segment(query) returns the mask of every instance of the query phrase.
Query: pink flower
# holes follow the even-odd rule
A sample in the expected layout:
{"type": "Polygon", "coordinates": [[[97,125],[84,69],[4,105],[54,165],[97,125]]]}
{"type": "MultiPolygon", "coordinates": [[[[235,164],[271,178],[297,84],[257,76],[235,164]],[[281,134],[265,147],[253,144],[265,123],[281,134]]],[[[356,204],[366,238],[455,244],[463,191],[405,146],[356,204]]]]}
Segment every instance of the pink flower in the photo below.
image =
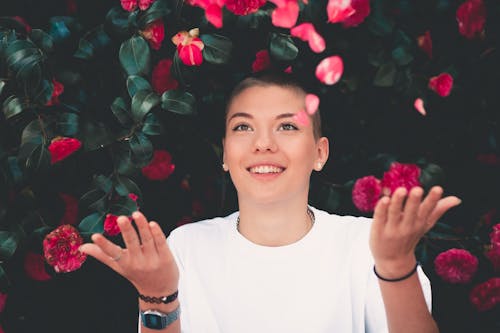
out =
{"type": "Polygon", "coordinates": [[[273,11],[271,16],[272,20],[272,24],[277,27],[287,28],[291,28],[296,24],[299,14],[299,6],[297,0],[269,0],[278,6],[273,11]]]}
{"type": "Polygon", "coordinates": [[[157,20],[147,25],[145,29],[141,31],[142,36],[148,41],[152,49],[159,50],[163,41],[165,36],[165,32],[164,25],[162,20],[157,20]]]}
{"type": "Polygon", "coordinates": [[[104,223],[104,231],[107,235],[111,236],[115,236],[119,234],[121,232],[119,227],[117,223],[117,220],[118,216],[111,214],[107,214],[104,223]]]}
{"type": "Polygon", "coordinates": [[[374,209],[381,195],[381,184],[380,180],[375,177],[370,175],[359,179],[355,183],[352,192],[352,199],[354,204],[360,211],[365,212],[372,212],[374,209]]]}
{"type": "Polygon", "coordinates": [[[267,50],[261,50],[256,53],[256,58],[252,64],[252,71],[253,73],[257,72],[262,71],[270,67],[271,67],[271,63],[269,53],[267,50]]]}
{"type": "Polygon", "coordinates": [[[52,140],[50,145],[49,145],[48,149],[51,155],[51,164],[54,164],[66,158],[73,153],[81,148],[82,144],[78,139],[65,137],[57,137],[52,140]]]}
{"type": "Polygon", "coordinates": [[[222,17],[222,8],[226,0],[190,0],[186,2],[192,6],[197,6],[205,10],[205,16],[208,22],[209,22],[217,28],[221,28],[223,26],[222,17]]]}
{"type": "Polygon", "coordinates": [[[426,31],[425,33],[417,38],[417,42],[419,47],[428,55],[428,57],[432,59],[433,55],[433,51],[432,42],[430,31],[426,31]]]}
{"type": "Polygon", "coordinates": [[[8,295],[9,294],[6,294],[0,293],[0,314],[4,310],[8,295]]]}
{"type": "Polygon", "coordinates": [[[484,5],[483,0],[467,0],[459,6],[456,12],[456,17],[460,34],[469,39],[471,39],[475,37],[483,32],[486,20],[486,9],[484,5]]]}
{"type": "Polygon", "coordinates": [[[51,98],[46,104],[47,106],[51,106],[60,103],[59,98],[60,95],[64,92],[64,88],[63,84],[57,81],[56,79],[52,79],[53,86],[53,90],[51,98]]]}
{"type": "Polygon", "coordinates": [[[228,10],[237,15],[247,15],[255,12],[266,3],[267,0],[226,0],[225,5],[228,10]]]}
{"type": "Polygon", "coordinates": [[[479,311],[486,311],[492,309],[500,303],[500,277],[493,277],[479,285],[475,286],[469,294],[469,298],[471,302],[476,308],[479,311]]]}
{"type": "Polygon", "coordinates": [[[424,102],[422,98],[416,98],[414,102],[414,107],[418,112],[424,116],[426,115],[426,110],[424,106],[424,102]]]}
{"type": "Polygon", "coordinates": [[[179,57],[184,64],[188,66],[200,66],[203,61],[202,51],[204,47],[203,41],[198,37],[199,33],[199,29],[195,28],[190,30],[189,32],[185,31],[181,31],[172,37],[172,42],[177,46],[177,50],[179,57]]]}
{"type": "Polygon", "coordinates": [[[486,256],[490,261],[492,264],[495,271],[500,271],[500,243],[497,243],[497,245],[492,245],[491,249],[486,252],[486,256]]]}
{"type": "Polygon", "coordinates": [[[39,254],[31,252],[28,252],[25,257],[24,264],[24,269],[28,277],[34,280],[39,281],[46,281],[51,279],[52,277],[46,272],[45,267],[45,261],[43,256],[39,254]]]}
{"type": "Polygon", "coordinates": [[[150,5],[156,0],[119,0],[121,1],[121,5],[123,9],[130,12],[135,10],[138,6],[141,10],[145,10],[150,7],[150,5]]]}
{"type": "Polygon", "coordinates": [[[166,91],[176,89],[178,86],[178,82],[171,74],[171,68],[173,61],[169,58],[160,60],[153,70],[152,73],[152,84],[154,91],[158,94],[162,94],[166,91]]]}
{"type": "Polygon", "coordinates": [[[381,183],[382,189],[383,194],[387,195],[391,195],[398,187],[405,187],[409,193],[412,187],[420,186],[420,182],[419,179],[421,170],[417,165],[413,164],[405,164],[394,162],[388,171],[384,173],[381,183]]]}
{"type": "Polygon", "coordinates": [[[155,150],[153,158],[150,164],[142,168],[142,174],[147,178],[151,180],[164,180],[168,178],[175,170],[175,165],[171,162],[172,158],[169,152],[165,150],[155,150]]]}
{"type": "Polygon", "coordinates": [[[313,115],[318,110],[319,106],[320,100],[318,96],[314,94],[307,94],[305,98],[305,102],[306,110],[309,115],[313,115]]]}
{"type": "Polygon", "coordinates": [[[453,78],[450,74],[446,73],[442,73],[437,76],[430,78],[428,85],[429,88],[434,91],[440,96],[443,97],[447,97],[450,93],[452,89],[453,85],[453,78]]]}
{"type": "Polygon", "coordinates": [[[140,198],[134,193],[129,193],[128,196],[129,198],[137,203],[138,198],[140,198]]]}
{"type": "Polygon", "coordinates": [[[303,23],[295,27],[290,30],[291,35],[309,43],[311,50],[317,53],[321,53],[325,50],[326,46],[325,42],[323,38],[315,29],[313,23],[303,23]]]}
{"type": "Polygon", "coordinates": [[[467,250],[453,248],[439,254],[434,261],[435,272],[445,281],[450,283],[463,284],[469,283],[476,272],[478,267],[478,259],[467,250]]]}
{"type": "Polygon", "coordinates": [[[355,9],[351,5],[352,0],[329,0],[326,9],[328,17],[328,22],[332,23],[336,23],[344,21],[349,17],[355,13],[355,9]]]}
{"type": "Polygon", "coordinates": [[[331,56],[324,59],[317,65],[316,69],[315,74],[319,81],[325,84],[330,85],[337,83],[340,79],[343,73],[344,68],[342,58],[338,56],[331,56]]]}
{"type": "Polygon", "coordinates": [[[59,223],[60,225],[67,224],[75,225],[77,223],[78,213],[78,199],[70,195],[63,193],[59,193],[59,195],[64,202],[65,203],[65,207],[64,214],[59,223]]]}
{"type": "Polygon", "coordinates": [[[70,225],[61,225],[46,236],[43,242],[44,257],[49,265],[53,266],[55,271],[59,273],[62,272],[70,272],[79,269],[86,259],[86,254],[79,251],[79,246],[83,244],[83,240],[76,228],[70,225]]]}
{"type": "Polygon", "coordinates": [[[342,22],[343,27],[346,28],[351,27],[355,27],[364,22],[364,21],[369,15],[371,10],[370,5],[370,0],[351,0],[351,6],[355,12],[344,20],[342,22]]]}

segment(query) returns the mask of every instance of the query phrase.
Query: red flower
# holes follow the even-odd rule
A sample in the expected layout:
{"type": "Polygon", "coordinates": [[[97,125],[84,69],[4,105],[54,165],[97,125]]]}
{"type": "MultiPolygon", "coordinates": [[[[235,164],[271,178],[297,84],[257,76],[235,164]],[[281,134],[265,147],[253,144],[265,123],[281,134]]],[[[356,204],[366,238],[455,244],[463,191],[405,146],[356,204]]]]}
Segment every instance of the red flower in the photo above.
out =
{"type": "Polygon", "coordinates": [[[297,37],[304,41],[308,41],[311,50],[317,53],[321,53],[325,50],[326,46],[325,42],[323,38],[315,29],[313,23],[303,23],[291,29],[290,32],[292,36],[297,37]]]}
{"type": "Polygon", "coordinates": [[[76,228],[70,225],[61,225],[46,236],[43,242],[44,255],[46,260],[49,265],[53,266],[56,272],[70,272],[79,269],[85,260],[87,255],[79,251],[79,246],[83,244],[83,240],[76,228]]]}
{"type": "Polygon", "coordinates": [[[62,137],[55,137],[52,141],[48,148],[51,155],[51,164],[54,164],[62,160],[63,160],[76,151],[80,149],[82,145],[80,141],[74,138],[62,137]]]}
{"type": "Polygon", "coordinates": [[[200,66],[203,61],[202,51],[204,47],[203,41],[198,37],[200,29],[196,28],[189,31],[190,32],[184,31],[179,32],[172,37],[172,42],[177,46],[177,50],[179,57],[184,64],[190,66],[200,66]]]}
{"type": "Polygon", "coordinates": [[[462,3],[459,7],[456,12],[456,18],[458,22],[458,26],[460,34],[469,39],[471,39],[483,32],[485,24],[486,18],[486,9],[484,5],[483,0],[467,0],[466,2],[462,3]]]}
{"type": "Polygon", "coordinates": [[[156,0],[119,0],[121,1],[121,5],[123,9],[130,12],[135,10],[138,6],[141,10],[145,10],[156,0]]]}
{"type": "Polygon", "coordinates": [[[42,255],[32,252],[28,252],[25,257],[24,264],[24,269],[28,277],[34,280],[39,281],[46,281],[51,279],[52,277],[46,272],[45,267],[45,261],[42,255]]]}
{"type": "Polygon", "coordinates": [[[296,24],[299,14],[299,6],[297,0],[269,0],[278,6],[273,10],[272,15],[272,24],[277,27],[288,28],[292,27],[296,24]]]}
{"type": "Polygon", "coordinates": [[[164,25],[162,20],[157,20],[147,25],[145,29],[141,31],[142,36],[148,41],[152,49],[159,50],[163,41],[165,36],[165,32],[164,25]]]}
{"type": "Polygon", "coordinates": [[[342,76],[344,67],[342,58],[338,56],[331,56],[322,60],[316,67],[315,74],[319,81],[327,85],[332,85],[338,82],[342,76]]]}
{"type": "Polygon", "coordinates": [[[6,302],[8,295],[9,294],[6,294],[0,293],[0,313],[3,312],[3,311],[5,307],[6,302]]]}
{"type": "Polygon", "coordinates": [[[59,82],[55,79],[52,79],[53,86],[53,90],[51,98],[46,104],[48,106],[54,105],[60,103],[59,98],[60,95],[64,92],[64,88],[63,84],[59,82]]]}
{"type": "Polygon", "coordinates": [[[370,4],[370,0],[351,0],[351,7],[356,11],[351,15],[341,22],[343,26],[345,28],[351,27],[355,27],[364,22],[366,18],[370,13],[371,9],[370,4]]]}
{"type": "Polygon", "coordinates": [[[104,231],[107,235],[111,236],[115,236],[119,234],[121,232],[117,223],[117,220],[118,216],[111,214],[107,214],[104,223],[104,231]]]}
{"type": "Polygon", "coordinates": [[[373,176],[367,176],[357,180],[354,185],[352,192],[352,199],[354,204],[360,211],[365,212],[372,212],[374,209],[380,197],[381,193],[381,184],[380,180],[373,176]]]}
{"type": "Polygon", "coordinates": [[[163,94],[165,91],[175,89],[178,87],[178,83],[175,79],[171,74],[171,68],[173,61],[170,59],[161,59],[155,67],[152,72],[152,84],[153,88],[157,94],[163,94]]]}
{"type": "Polygon", "coordinates": [[[171,163],[172,158],[170,153],[165,150],[155,150],[153,158],[149,165],[142,168],[142,174],[147,178],[151,180],[165,180],[173,173],[175,169],[175,165],[171,163]]]}
{"type": "Polygon", "coordinates": [[[450,74],[446,73],[442,73],[437,76],[430,78],[428,85],[429,88],[434,91],[440,96],[443,97],[447,97],[450,93],[452,89],[453,85],[453,78],[450,74]]]}
{"type": "Polygon", "coordinates": [[[61,218],[60,225],[67,224],[75,225],[77,223],[78,211],[78,199],[70,195],[63,193],[59,193],[59,195],[64,202],[65,204],[65,208],[63,217],[61,218]]]}
{"type": "Polygon", "coordinates": [[[355,9],[351,5],[352,0],[329,0],[326,9],[328,17],[328,22],[332,23],[336,23],[344,21],[350,16],[355,14],[355,9]]]}
{"type": "Polygon", "coordinates": [[[137,203],[138,197],[135,193],[130,193],[129,192],[128,197],[137,203]]]}
{"type": "Polygon", "coordinates": [[[453,248],[439,254],[434,261],[435,272],[445,281],[451,283],[464,284],[469,283],[476,272],[478,267],[478,259],[467,250],[453,248]]]}
{"type": "Polygon", "coordinates": [[[237,15],[247,15],[255,12],[266,3],[267,0],[226,0],[225,5],[228,10],[237,15]]]}
{"type": "Polygon", "coordinates": [[[500,303],[500,277],[494,277],[474,287],[470,293],[469,298],[471,302],[476,308],[479,311],[486,311],[494,308],[498,304],[500,303]]]}
{"type": "Polygon", "coordinates": [[[262,71],[270,67],[271,67],[271,63],[269,53],[267,50],[261,50],[256,53],[256,58],[252,64],[252,71],[253,73],[257,72],[262,71]]]}
{"type": "Polygon", "coordinates": [[[382,188],[382,192],[386,195],[390,195],[399,187],[405,187],[409,191],[416,186],[420,186],[420,182],[419,179],[421,170],[417,165],[413,164],[405,164],[394,162],[388,171],[384,173],[381,184],[382,188]]]}
{"type": "Polygon", "coordinates": [[[432,41],[430,31],[426,31],[425,33],[417,38],[417,42],[419,47],[432,59],[433,55],[432,41]]]}
{"type": "Polygon", "coordinates": [[[500,243],[495,244],[497,245],[493,244],[490,250],[486,252],[486,255],[492,264],[495,271],[500,271],[500,243]]]}

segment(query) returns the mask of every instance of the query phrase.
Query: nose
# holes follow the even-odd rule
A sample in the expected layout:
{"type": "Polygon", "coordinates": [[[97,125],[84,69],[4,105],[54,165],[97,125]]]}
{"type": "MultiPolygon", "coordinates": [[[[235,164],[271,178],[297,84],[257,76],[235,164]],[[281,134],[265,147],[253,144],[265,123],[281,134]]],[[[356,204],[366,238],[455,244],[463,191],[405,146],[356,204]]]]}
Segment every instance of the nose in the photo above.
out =
{"type": "Polygon", "coordinates": [[[273,134],[267,131],[260,131],[255,133],[256,134],[254,140],[254,151],[257,152],[262,152],[266,151],[275,152],[277,149],[277,144],[273,135],[273,134]]]}

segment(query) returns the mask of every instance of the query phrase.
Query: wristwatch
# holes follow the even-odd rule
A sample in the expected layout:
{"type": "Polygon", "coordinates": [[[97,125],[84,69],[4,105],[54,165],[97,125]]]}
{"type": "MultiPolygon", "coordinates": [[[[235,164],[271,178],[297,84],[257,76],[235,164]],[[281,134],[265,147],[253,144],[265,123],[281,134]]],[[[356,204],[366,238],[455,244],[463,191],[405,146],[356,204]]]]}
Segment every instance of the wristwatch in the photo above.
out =
{"type": "Polygon", "coordinates": [[[180,310],[178,306],[174,311],[167,313],[163,313],[156,310],[152,310],[140,311],[140,314],[142,325],[147,328],[156,330],[160,330],[165,328],[171,324],[179,318],[180,310]]]}

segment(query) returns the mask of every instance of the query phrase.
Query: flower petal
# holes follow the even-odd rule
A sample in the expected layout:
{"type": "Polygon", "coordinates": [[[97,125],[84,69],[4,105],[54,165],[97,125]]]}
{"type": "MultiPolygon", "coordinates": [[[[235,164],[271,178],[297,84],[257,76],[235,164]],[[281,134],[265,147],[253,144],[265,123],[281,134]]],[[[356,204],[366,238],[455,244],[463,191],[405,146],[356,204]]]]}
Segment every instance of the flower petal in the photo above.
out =
{"type": "Polygon", "coordinates": [[[222,15],[222,7],[216,4],[211,4],[206,8],[205,12],[205,16],[208,21],[214,26],[217,28],[221,28],[223,26],[222,15]]]}
{"type": "Polygon", "coordinates": [[[318,109],[320,101],[319,97],[317,95],[313,94],[307,94],[305,98],[305,100],[306,110],[309,115],[313,115],[318,109]]]}
{"type": "Polygon", "coordinates": [[[328,22],[333,23],[337,23],[343,21],[356,12],[351,6],[351,0],[329,0],[326,8],[328,17],[328,22]]]}
{"type": "Polygon", "coordinates": [[[423,98],[417,98],[414,102],[414,106],[416,110],[424,116],[426,115],[426,111],[424,107],[424,103],[422,99],[423,98]]]}
{"type": "Polygon", "coordinates": [[[337,83],[340,79],[343,73],[343,62],[341,56],[331,56],[324,59],[320,62],[316,68],[316,72],[315,73],[318,80],[325,84],[330,85],[337,83]]]}
{"type": "Polygon", "coordinates": [[[299,38],[304,41],[308,41],[311,49],[312,50],[317,53],[320,53],[324,51],[326,47],[325,42],[323,38],[315,29],[313,24],[309,23],[303,23],[295,27],[290,30],[292,36],[299,38]]]}
{"type": "Polygon", "coordinates": [[[272,21],[273,25],[277,27],[290,28],[295,25],[298,18],[299,12],[299,7],[296,1],[292,0],[286,2],[285,6],[276,8],[272,13],[272,21]]]}
{"type": "Polygon", "coordinates": [[[300,110],[300,111],[296,113],[293,117],[294,120],[300,125],[304,126],[308,126],[310,123],[309,115],[307,114],[305,110],[300,110]]]}

